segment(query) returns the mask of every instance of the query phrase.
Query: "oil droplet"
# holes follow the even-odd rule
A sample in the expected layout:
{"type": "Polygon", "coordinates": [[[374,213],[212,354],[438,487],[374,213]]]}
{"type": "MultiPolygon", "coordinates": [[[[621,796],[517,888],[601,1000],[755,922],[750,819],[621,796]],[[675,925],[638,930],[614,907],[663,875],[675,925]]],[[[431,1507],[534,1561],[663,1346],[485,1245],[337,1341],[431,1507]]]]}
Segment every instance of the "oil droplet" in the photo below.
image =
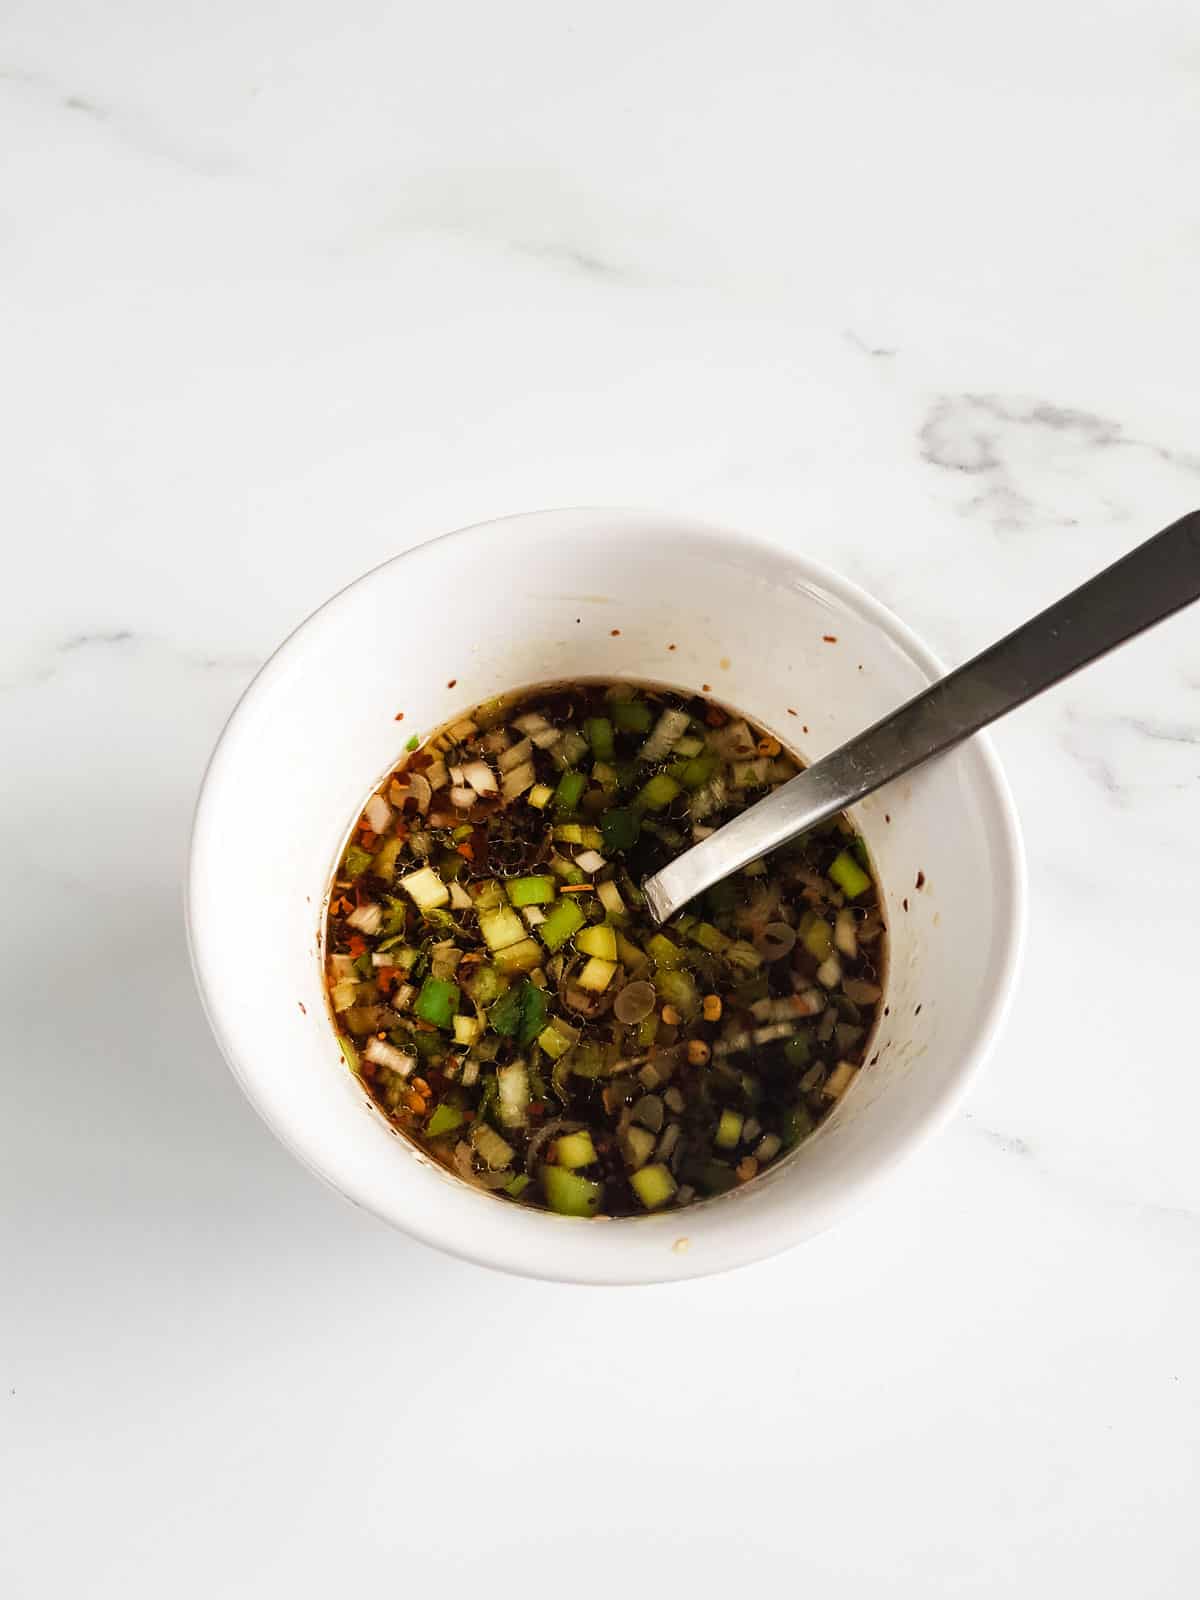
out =
{"type": "Polygon", "coordinates": [[[687,1237],[680,1237],[675,1240],[672,1247],[674,1253],[681,1254],[686,1253],[690,1246],[690,1239],[687,1237]]]}
{"type": "Polygon", "coordinates": [[[727,657],[722,657],[719,662],[719,667],[723,670],[729,671],[731,665],[731,660],[727,657]]]}

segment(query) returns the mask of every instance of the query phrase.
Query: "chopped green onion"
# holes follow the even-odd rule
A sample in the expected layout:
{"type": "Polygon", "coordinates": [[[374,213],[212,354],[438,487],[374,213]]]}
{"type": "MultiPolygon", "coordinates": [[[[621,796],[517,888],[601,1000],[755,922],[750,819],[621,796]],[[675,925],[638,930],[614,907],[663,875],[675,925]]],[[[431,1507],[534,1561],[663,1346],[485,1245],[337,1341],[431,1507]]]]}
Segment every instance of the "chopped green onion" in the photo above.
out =
{"type": "Polygon", "coordinates": [[[714,1140],[716,1147],[724,1149],[732,1149],[736,1147],[741,1137],[744,1118],[740,1113],[727,1108],[721,1112],[714,1140]]]}
{"type": "Polygon", "coordinates": [[[802,924],[801,940],[807,952],[816,960],[823,963],[833,952],[833,932],[828,922],[814,914],[813,919],[806,927],[802,924]]]}
{"type": "Polygon", "coordinates": [[[681,785],[667,773],[661,772],[654,775],[644,786],[635,798],[634,805],[647,810],[659,810],[665,807],[681,793],[681,785]]]}
{"type": "Polygon", "coordinates": [[[543,784],[535,784],[527,796],[529,803],[539,809],[544,809],[553,797],[554,791],[550,786],[543,784]]]}
{"type": "Polygon", "coordinates": [[[537,1037],[537,1044],[554,1060],[560,1059],[579,1040],[579,1030],[559,1018],[553,1018],[537,1037]]]}
{"type": "Polygon", "coordinates": [[[518,1174],[504,1185],[504,1192],[514,1199],[519,1198],[532,1180],[527,1174],[518,1174]]]}
{"type": "Polygon", "coordinates": [[[574,897],[565,897],[556,901],[537,930],[538,935],[550,952],[557,951],[585,922],[584,914],[574,897]]]}
{"type": "Polygon", "coordinates": [[[583,726],[594,756],[597,761],[608,763],[615,759],[614,735],[612,722],[608,718],[599,717],[587,719],[583,726]]]}
{"type": "Polygon", "coordinates": [[[701,921],[687,930],[688,938],[710,952],[716,954],[720,954],[729,947],[732,941],[713,924],[701,921]]]}
{"type": "Polygon", "coordinates": [[[669,775],[681,784],[686,790],[699,790],[709,781],[720,766],[720,757],[714,753],[708,753],[685,760],[675,760],[668,768],[669,775]]]}
{"type": "Polygon", "coordinates": [[[613,701],[613,720],[617,728],[623,731],[644,733],[649,731],[653,720],[653,714],[649,705],[637,699],[613,701]]]}
{"type": "Polygon", "coordinates": [[[558,1166],[566,1168],[577,1168],[589,1166],[597,1160],[597,1153],[590,1133],[585,1130],[578,1132],[563,1134],[558,1137],[553,1158],[558,1166]]]}
{"type": "Polygon", "coordinates": [[[436,871],[430,867],[424,867],[400,879],[399,886],[407,892],[422,911],[435,909],[446,904],[450,897],[448,889],[436,871]]]}
{"type": "Polygon", "coordinates": [[[651,1158],[656,1142],[656,1136],[648,1129],[632,1124],[626,1131],[621,1140],[622,1152],[629,1167],[635,1170],[641,1167],[651,1158]]]}
{"type": "Polygon", "coordinates": [[[549,1208],[565,1216],[592,1217],[599,1209],[602,1193],[602,1185],[560,1166],[547,1166],[542,1169],[542,1185],[549,1208]]]}
{"type": "Polygon", "coordinates": [[[592,956],[585,964],[576,981],[583,990],[594,993],[604,993],[616,972],[615,962],[592,956]]]}
{"type": "Polygon", "coordinates": [[[414,734],[406,741],[405,748],[407,752],[415,751],[419,746],[419,739],[418,735],[414,734]]]}
{"type": "Polygon", "coordinates": [[[460,1014],[454,1017],[453,1021],[454,1037],[455,1043],[469,1046],[475,1043],[482,1030],[482,1024],[478,1018],[460,1014]]]}
{"type": "Polygon", "coordinates": [[[811,1034],[807,1031],[799,1031],[787,1040],[783,1047],[783,1054],[789,1065],[799,1068],[808,1064],[812,1050],[811,1034]]]}
{"type": "Polygon", "coordinates": [[[569,814],[577,810],[580,800],[587,785],[587,778],[585,774],[574,769],[567,769],[562,775],[554,792],[554,809],[561,814],[569,814]]]}
{"type": "Polygon", "coordinates": [[[631,1175],[630,1183],[646,1210],[653,1210],[666,1203],[676,1193],[676,1184],[667,1166],[660,1163],[642,1167],[631,1175]]]}
{"type": "Polygon", "coordinates": [[[480,931],[490,951],[496,953],[520,942],[526,937],[526,928],[520,917],[506,905],[478,913],[480,931]]]}
{"type": "Polygon", "coordinates": [[[617,942],[615,933],[611,927],[604,925],[596,925],[584,929],[576,936],[576,948],[580,953],[597,957],[612,963],[617,962],[617,942]]]}
{"type": "Polygon", "coordinates": [[[520,943],[509,946],[496,953],[495,964],[500,971],[506,973],[531,972],[540,965],[542,958],[542,950],[532,938],[525,938],[520,943]]]}
{"type": "Polygon", "coordinates": [[[555,898],[556,888],[552,877],[544,874],[513,879],[507,882],[506,887],[508,896],[514,906],[520,907],[547,904],[555,898]]]}
{"type": "Polygon", "coordinates": [[[842,850],[831,864],[828,875],[846,895],[850,899],[856,898],[870,888],[872,880],[848,851],[842,850]]]}
{"type": "Polygon", "coordinates": [[[686,959],[683,951],[661,933],[656,933],[646,943],[645,952],[660,968],[671,969],[681,966],[686,959]]]}
{"type": "Polygon", "coordinates": [[[625,904],[615,883],[611,880],[600,882],[596,887],[596,893],[610,918],[625,919],[628,914],[625,904]]]}

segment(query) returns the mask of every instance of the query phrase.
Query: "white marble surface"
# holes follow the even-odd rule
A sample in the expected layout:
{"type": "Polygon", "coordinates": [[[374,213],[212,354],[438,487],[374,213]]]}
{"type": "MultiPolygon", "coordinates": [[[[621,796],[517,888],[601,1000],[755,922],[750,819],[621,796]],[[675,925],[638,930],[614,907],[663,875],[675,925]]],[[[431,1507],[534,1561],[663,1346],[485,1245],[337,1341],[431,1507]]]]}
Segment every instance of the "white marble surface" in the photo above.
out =
{"type": "Polygon", "coordinates": [[[1184,1596],[1200,1582],[1196,1513],[1200,1298],[1200,1090],[1191,1027],[1197,957],[1200,641],[1187,615],[1023,714],[997,734],[1025,825],[1033,884],[1030,952],[1011,1027],[967,1112],[851,1224],[798,1253],[729,1278],[652,1291],[592,1292],[506,1280],[434,1255],[351,1210],[295,1166],[244,1105],[203,1024],[186,964],[179,891],[191,806],[206,754],[236,696],[274,643],[331,590],[413,541],[500,512],[562,502],[636,503],[708,514],[816,552],[870,588],[955,661],[1199,500],[1200,20],[1182,0],[925,5],[617,0],[603,6],[214,1],[202,7],[13,0],[0,18],[0,261],[3,585],[0,818],[9,893],[0,956],[6,1039],[0,1163],[5,1294],[0,1324],[0,1590],[14,1598],[467,1593],[497,1596],[739,1593],[776,1584],[818,1596],[1184,1596]]]}

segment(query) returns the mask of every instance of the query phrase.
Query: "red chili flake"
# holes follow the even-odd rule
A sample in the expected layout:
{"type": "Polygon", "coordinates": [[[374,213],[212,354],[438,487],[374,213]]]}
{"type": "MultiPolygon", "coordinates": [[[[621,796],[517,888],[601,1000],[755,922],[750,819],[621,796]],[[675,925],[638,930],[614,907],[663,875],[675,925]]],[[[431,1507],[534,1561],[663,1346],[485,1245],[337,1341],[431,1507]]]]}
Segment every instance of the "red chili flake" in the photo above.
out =
{"type": "Polygon", "coordinates": [[[543,1102],[537,1101],[532,1101],[529,1106],[529,1111],[532,1116],[540,1116],[544,1114],[545,1110],[545,1106],[543,1102]]]}
{"type": "Polygon", "coordinates": [[[915,885],[918,890],[922,889],[926,880],[925,875],[923,871],[918,871],[915,882],[915,885]]]}
{"type": "Polygon", "coordinates": [[[669,651],[674,651],[677,649],[677,645],[674,643],[669,643],[667,647],[669,651]]]}
{"type": "Polygon", "coordinates": [[[707,694],[711,692],[712,688],[710,684],[704,683],[706,684],[702,684],[702,692],[707,694]]]}
{"type": "Polygon", "coordinates": [[[619,637],[621,630],[619,629],[612,629],[610,633],[610,637],[619,637]]]}
{"type": "Polygon", "coordinates": [[[419,750],[410,757],[407,766],[414,771],[421,771],[433,764],[433,757],[428,751],[419,750]]]}
{"type": "Polygon", "coordinates": [[[468,861],[474,861],[474,850],[470,841],[464,841],[456,847],[456,852],[463,858],[468,861]]]}
{"type": "Polygon", "coordinates": [[[798,717],[798,712],[793,708],[787,708],[787,713],[794,717],[798,717]]]}
{"type": "Polygon", "coordinates": [[[476,1114],[474,1110],[465,1110],[463,1113],[463,1120],[465,1123],[469,1123],[474,1120],[476,1114]]]}
{"type": "Polygon", "coordinates": [[[348,945],[348,952],[353,958],[357,958],[366,952],[366,940],[360,935],[356,934],[350,938],[348,945]]]}
{"type": "Polygon", "coordinates": [[[902,905],[905,912],[908,912],[909,908],[909,903],[907,898],[903,898],[902,905]]]}
{"type": "Polygon", "coordinates": [[[457,678],[453,678],[447,682],[447,688],[450,689],[454,688],[457,684],[457,678]]]}
{"type": "Polygon", "coordinates": [[[404,720],[405,713],[402,711],[396,714],[394,718],[397,722],[404,720]]]}
{"type": "Polygon", "coordinates": [[[712,727],[720,727],[724,725],[726,720],[724,713],[715,707],[709,707],[705,715],[705,720],[708,725],[712,727]]]}
{"type": "Polygon", "coordinates": [[[831,643],[835,643],[839,641],[836,635],[823,635],[822,637],[824,642],[831,643]]]}
{"type": "Polygon", "coordinates": [[[808,725],[804,724],[802,727],[802,731],[807,734],[810,731],[808,725]]]}
{"type": "Polygon", "coordinates": [[[306,1008],[303,1003],[298,1001],[299,1007],[303,1014],[307,1015],[306,1008]]]}
{"type": "Polygon", "coordinates": [[[359,1069],[362,1076],[366,1079],[371,1079],[375,1074],[376,1068],[375,1063],[365,1059],[360,1060],[359,1069]]]}

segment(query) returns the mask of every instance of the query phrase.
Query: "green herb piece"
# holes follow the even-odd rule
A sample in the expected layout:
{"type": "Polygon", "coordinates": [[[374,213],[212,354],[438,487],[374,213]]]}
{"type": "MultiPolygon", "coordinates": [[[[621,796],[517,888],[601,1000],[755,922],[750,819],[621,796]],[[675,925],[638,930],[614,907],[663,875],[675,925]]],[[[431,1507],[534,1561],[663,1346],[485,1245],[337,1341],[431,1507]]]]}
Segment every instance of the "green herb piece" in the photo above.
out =
{"type": "Polygon", "coordinates": [[[535,930],[547,949],[552,952],[557,951],[585,922],[584,914],[574,897],[564,897],[554,903],[543,921],[535,930]]]}
{"type": "Polygon", "coordinates": [[[634,811],[627,808],[620,807],[611,809],[601,816],[600,827],[605,849],[611,854],[628,849],[636,842],[640,832],[640,819],[634,811]]]}
{"type": "Polygon", "coordinates": [[[345,876],[355,880],[370,866],[372,859],[371,853],[352,843],[348,848],[343,859],[342,869],[345,876]]]}
{"type": "Polygon", "coordinates": [[[442,1102],[434,1110],[426,1125],[425,1132],[429,1137],[434,1138],[450,1133],[462,1125],[464,1119],[463,1112],[457,1107],[442,1102]]]}
{"type": "Polygon", "coordinates": [[[420,1019],[431,1023],[438,1028],[450,1029],[458,1005],[460,993],[457,983],[431,977],[426,979],[413,1005],[413,1013],[420,1019]]]}

